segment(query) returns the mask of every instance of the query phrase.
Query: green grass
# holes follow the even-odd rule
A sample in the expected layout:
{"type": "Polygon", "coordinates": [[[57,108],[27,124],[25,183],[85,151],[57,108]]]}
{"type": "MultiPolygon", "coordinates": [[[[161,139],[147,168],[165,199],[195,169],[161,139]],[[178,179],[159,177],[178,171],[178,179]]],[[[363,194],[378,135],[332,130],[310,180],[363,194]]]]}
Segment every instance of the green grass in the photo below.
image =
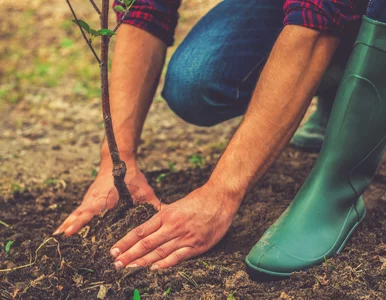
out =
{"type": "MultiPolygon", "coordinates": [[[[11,104],[15,104],[22,100],[29,94],[38,92],[43,93],[44,89],[57,88],[64,88],[72,90],[75,99],[81,99],[85,100],[100,96],[99,68],[87,46],[74,24],[69,20],[62,20],[57,27],[41,28],[38,11],[34,10],[25,10],[20,13],[19,19],[23,21],[16,24],[12,34],[6,35],[0,55],[0,64],[2,68],[0,79],[0,101],[11,104]]],[[[97,49],[99,43],[95,41],[97,49]]]]}

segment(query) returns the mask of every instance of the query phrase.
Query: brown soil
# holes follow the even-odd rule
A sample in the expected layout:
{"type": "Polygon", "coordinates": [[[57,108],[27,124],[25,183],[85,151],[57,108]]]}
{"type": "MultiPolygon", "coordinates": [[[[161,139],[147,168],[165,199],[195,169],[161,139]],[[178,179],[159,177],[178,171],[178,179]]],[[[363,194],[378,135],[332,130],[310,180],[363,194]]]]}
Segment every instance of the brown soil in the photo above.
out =
{"type": "MultiPolygon", "coordinates": [[[[383,200],[386,187],[386,164],[382,164],[374,183],[365,197],[369,207],[377,203],[377,209],[371,210],[365,220],[356,231],[343,253],[329,260],[322,266],[303,272],[294,274],[289,280],[274,282],[254,282],[248,278],[243,260],[248,251],[268,227],[281,213],[289,203],[309,172],[316,155],[288,148],[268,173],[245,199],[227,235],[215,248],[198,258],[192,259],[168,270],[154,271],[143,269],[116,271],[113,267],[108,251],[112,244],[134,227],[151,217],[154,212],[151,208],[142,206],[128,210],[124,203],[102,216],[96,218],[78,235],[69,238],[59,237],[52,239],[51,232],[75,207],[91,182],[70,183],[65,186],[60,181],[54,186],[17,193],[0,197],[0,220],[12,226],[6,227],[0,224],[0,270],[33,263],[29,266],[12,271],[0,272],[0,299],[97,299],[97,297],[108,299],[131,299],[134,289],[138,289],[144,299],[228,299],[233,292],[235,299],[386,299],[386,218],[386,208],[383,200]],[[5,253],[5,243],[14,240],[9,253],[5,253]]],[[[159,197],[166,202],[175,201],[205,182],[212,170],[209,166],[205,168],[169,173],[161,184],[155,181],[160,172],[154,172],[147,174],[159,197]]]]}

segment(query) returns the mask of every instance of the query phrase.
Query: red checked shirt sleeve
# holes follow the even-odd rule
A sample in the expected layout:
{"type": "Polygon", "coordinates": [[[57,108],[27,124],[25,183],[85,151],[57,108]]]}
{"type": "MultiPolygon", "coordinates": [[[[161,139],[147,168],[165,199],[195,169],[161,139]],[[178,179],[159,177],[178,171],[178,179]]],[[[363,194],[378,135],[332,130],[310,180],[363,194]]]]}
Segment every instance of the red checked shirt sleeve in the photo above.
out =
{"type": "Polygon", "coordinates": [[[348,23],[361,19],[361,11],[360,7],[364,7],[359,2],[367,2],[363,0],[286,0],[283,7],[285,15],[284,25],[298,25],[318,30],[319,31],[329,33],[336,35],[340,35],[348,23]]]}
{"type": "MultiPolygon", "coordinates": [[[[174,33],[178,18],[178,10],[181,0],[136,0],[130,10],[126,15],[124,19],[124,23],[132,25],[142,29],[150,33],[164,41],[168,45],[173,44],[174,38],[174,33]]],[[[120,21],[124,14],[125,13],[117,13],[118,22],[120,21]]],[[[120,2],[114,1],[113,6],[120,5],[124,5],[120,2]]]]}

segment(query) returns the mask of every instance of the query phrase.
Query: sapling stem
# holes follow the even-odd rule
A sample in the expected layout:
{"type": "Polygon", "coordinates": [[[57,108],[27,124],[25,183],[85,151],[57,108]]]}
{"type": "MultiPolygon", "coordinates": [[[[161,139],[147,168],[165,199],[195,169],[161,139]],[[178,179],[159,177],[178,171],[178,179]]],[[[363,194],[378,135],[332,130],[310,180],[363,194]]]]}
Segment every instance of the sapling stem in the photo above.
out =
{"type": "MultiPolygon", "coordinates": [[[[130,205],[132,203],[128,189],[124,180],[126,173],[126,165],[120,158],[118,149],[113,129],[110,107],[108,74],[108,53],[110,37],[106,35],[101,37],[101,61],[100,67],[101,87],[102,107],[104,124],[106,137],[113,165],[114,184],[118,191],[120,199],[130,201],[130,205]]],[[[101,28],[108,28],[108,24],[109,0],[102,0],[101,20],[101,28]]]]}
{"type": "Polygon", "coordinates": [[[126,9],[122,19],[116,26],[113,31],[109,30],[108,29],[109,0],[102,0],[102,8],[100,10],[93,0],[89,0],[100,17],[100,22],[101,30],[97,31],[90,28],[88,24],[83,21],[78,19],[74,10],[69,0],[66,0],[74,18],[87,44],[98,62],[100,69],[101,97],[102,101],[102,108],[104,125],[106,138],[108,145],[113,165],[112,174],[114,178],[114,184],[117,189],[120,201],[127,201],[129,205],[133,204],[126,184],[124,180],[126,173],[126,163],[120,159],[120,157],[113,129],[110,107],[108,72],[108,54],[110,38],[119,27],[134,1],[131,1],[126,9]],[[98,57],[92,44],[92,40],[87,38],[84,29],[94,38],[97,36],[101,36],[101,51],[100,58],[98,57]]]}

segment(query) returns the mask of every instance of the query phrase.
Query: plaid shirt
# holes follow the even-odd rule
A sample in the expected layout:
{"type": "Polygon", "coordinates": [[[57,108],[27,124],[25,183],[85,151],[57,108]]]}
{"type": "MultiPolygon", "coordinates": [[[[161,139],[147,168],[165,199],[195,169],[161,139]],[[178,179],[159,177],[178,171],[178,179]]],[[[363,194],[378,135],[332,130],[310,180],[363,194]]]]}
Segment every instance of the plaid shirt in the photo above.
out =
{"type": "MultiPolygon", "coordinates": [[[[350,22],[360,19],[361,13],[356,4],[360,2],[368,2],[365,0],[282,0],[284,4],[283,9],[285,14],[284,25],[298,25],[337,35],[341,33],[345,25],[350,22]]],[[[180,5],[181,0],[136,0],[130,11],[126,16],[124,22],[143,29],[151,33],[161,39],[169,45],[173,43],[174,30],[177,24],[178,16],[177,11],[180,5]]],[[[118,22],[122,17],[124,13],[117,13],[118,22]]],[[[115,0],[113,6],[122,4],[115,0]]],[[[271,0],[275,2],[280,0],[271,0]]]]}

